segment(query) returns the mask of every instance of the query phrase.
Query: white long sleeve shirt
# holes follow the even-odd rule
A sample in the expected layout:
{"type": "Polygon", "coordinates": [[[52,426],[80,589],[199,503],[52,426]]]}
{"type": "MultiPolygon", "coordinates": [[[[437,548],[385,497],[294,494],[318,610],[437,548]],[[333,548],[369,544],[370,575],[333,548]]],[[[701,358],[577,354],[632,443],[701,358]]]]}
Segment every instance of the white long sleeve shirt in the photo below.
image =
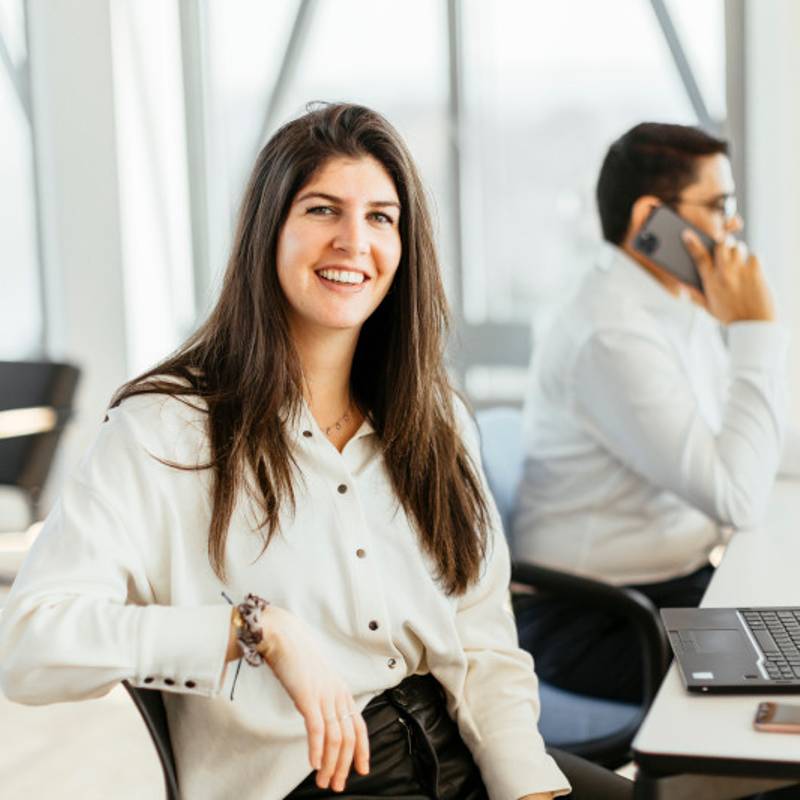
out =
{"type": "MultiPolygon", "coordinates": [[[[253,591],[302,618],[316,633],[320,647],[348,684],[359,707],[411,674],[430,671],[446,690],[449,710],[474,756],[493,800],[511,800],[536,791],[567,791],[568,782],[545,751],[538,729],[538,691],[530,657],[517,647],[515,627],[507,603],[510,561],[494,508],[491,545],[480,581],[461,597],[447,597],[433,577],[434,572],[390,486],[376,434],[366,422],[340,454],[323,435],[306,408],[289,431],[293,455],[303,475],[296,485],[296,514],[284,510],[281,528],[263,555],[254,511],[243,499],[233,513],[227,543],[228,584],[221,583],[208,564],[207,541],[211,512],[208,471],[181,471],[156,459],[199,465],[209,457],[203,413],[176,400],[152,395],[132,398],[110,412],[94,446],[64,490],[18,576],[0,620],[0,684],[10,700],[38,704],[101,696],[123,678],[136,686],[163,689],[182,793],[193,800],[268,800],[282,798],[308,774],[306,735],[301,716],[269,667],[242,667],[232,703],[228,698],[235,670],[224,666],[231,610],[220,594],[223,589],[236,600],[253,591]]],[[[477,438],[463,411],[469,450],[478,464],[477,438]]]]}
{"type": "Polygon", "coordinates": [[[772,322],[742,322],[728,325],[726,346],[718,322],[688,298],[673,296],[624,252],[609,245],[535,351],[525,409],[526,470],[519,491],[512,546],[515,556],[620,584],[649,583],[685,575],[705,564],[710,549],[722,539],[721,529],[754,525],[763,514],[780,460],[785,399],[784,374],[788,336],[782,327],[772,322]]]}

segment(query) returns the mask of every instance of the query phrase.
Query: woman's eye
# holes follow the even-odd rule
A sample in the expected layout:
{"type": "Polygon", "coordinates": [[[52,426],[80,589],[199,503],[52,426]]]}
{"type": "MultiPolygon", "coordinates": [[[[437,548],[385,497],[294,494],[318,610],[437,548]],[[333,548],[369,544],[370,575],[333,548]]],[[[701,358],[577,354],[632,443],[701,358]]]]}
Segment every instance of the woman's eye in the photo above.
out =
{"type": "Polygon", "coordinates": [[[333,208],[329,206],[317,206],[307,209],[306,213],[319,216],[328,216],[334,214],[335,212],[333,208]]]}
{"type": "Polygon", "coordinates": [[[393,224],[394,222],[393,218],[386,214],[382,212],[373,212],[371,216],[374,220],[383,224],[393,224]]]}

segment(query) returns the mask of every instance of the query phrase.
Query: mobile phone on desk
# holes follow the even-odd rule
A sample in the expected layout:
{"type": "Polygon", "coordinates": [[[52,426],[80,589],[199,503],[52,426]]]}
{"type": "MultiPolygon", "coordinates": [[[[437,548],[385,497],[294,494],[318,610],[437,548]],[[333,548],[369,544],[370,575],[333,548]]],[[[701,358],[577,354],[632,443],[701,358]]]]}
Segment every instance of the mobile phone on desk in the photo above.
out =
{"type": "Polygon", "coordinates": [[[760,702],[757,708],[753,724],[755,729],[759,731],[794,733],[800,733],[800,705],[795,704],[768,702],[760,702]]]}
{"type": "Polygon", "coordinates": [[[652,209],[641,228],[634,238],[633,246],[635,250],[661,267],[682,282],[702,291],[702,282],[693,260],[682,239],[682,232],[688,228],[698,236],[705,247],[713,254],[715,243],[708,235],[681,217],[667,205],[659,205],[652,209]]]}

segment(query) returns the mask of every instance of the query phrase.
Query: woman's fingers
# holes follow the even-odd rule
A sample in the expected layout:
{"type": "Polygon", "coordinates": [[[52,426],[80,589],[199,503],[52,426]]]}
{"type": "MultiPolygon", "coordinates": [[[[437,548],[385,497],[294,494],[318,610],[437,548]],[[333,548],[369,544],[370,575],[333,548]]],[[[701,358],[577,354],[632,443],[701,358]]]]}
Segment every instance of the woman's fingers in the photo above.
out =
{"type": "Polygon", "coordinates": [[[354,713],[347,712],[340,717],[340,725],[342,736],[341,744],[338,758],[331,782],[331,786],[333,790],[338,792],[343,790],[352,764],[356,738],[355,730],[353,721],[354,713]]]}
{"type": "Polygon", "coordinates": [[[321,766],[318,770],[316,781],[318,787],[325,788],[329,786],[331,779],[338,762],[339,754],[342,743],[342,731],[340,722],[334,706],[324,706],[325,738],[323,749],[321,766]]]}
{"type": "Polygon", "coordinates": [[[352,697],[349,693],[345,696],[340,696],[337,701],[323,701],[320,705],[320,714],[324,728],[324,740],[321,750],[321,762],[317,768],[316,784],[320,788],[330,788],[335,792],[343,791],[355,757],[355,768],[362,774],[367,774],[369,767],[369,746],[367,729],[363,718],[356,708],[352,697]]]}
{"type": "Polygon", "coordinates": [[[355,744],[354,759],[355,769],[362,775],[368,774],[369,770],[369,737],[366,723],[361,713],[356,713],[353,718],[356,740],[355,744]]]}
{"type": "Polygon", "coordinates": [[[308,741],[308,748],[309,762],[312,770],[320,770],[322,763],[323,746],[325,738],[325,724],[321,710],[318,706],[303,713],[308,741]]]}

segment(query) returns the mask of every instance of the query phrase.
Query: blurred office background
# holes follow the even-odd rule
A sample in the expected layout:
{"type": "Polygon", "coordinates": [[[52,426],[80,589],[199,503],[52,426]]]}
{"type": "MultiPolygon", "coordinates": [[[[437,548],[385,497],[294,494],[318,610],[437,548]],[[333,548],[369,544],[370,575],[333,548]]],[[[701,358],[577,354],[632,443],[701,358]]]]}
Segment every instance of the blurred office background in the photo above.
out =
{"type": "MultiPolygon", "coordinates": [[[[798,100],[800,1],[780,0],[275,0],[0,0],[0,360],[66,360],[82,367],[76,410],[44,500],[92,440],[114,388],[173,349],[208,311],[219,283],[244,182],[259,148],[277,127],[313,100],[349,100],[380,109],[406,137],[429,187],[455,325],[451,356],[453,374],[477,405],[520,402],[535,332],[590,263],[600,235],[593,202],[594,181],[605,149],[624,130],[643,119],[698,124],[730,138],[746,237],[766,265],[784,319],[800,340],[800,104],[798,100]]],[[[131,743],[136,730],[143,759],[152,759],[147,739],[125,697],[116,704],[129,715],[115,729],[113,711],[12,708],[5,702],[3,740],[20,742],[0,759],[6,796],[42,796],[38,775],[59,776],[59,796],[91,797],[89,789],[76,788],[72,739],[85,752],[96,729],[131,743]],[[43,753],[61,760],[43,769],[43,753]]],[[[120,798],[129,779],[117,757],[104,764],[120,798]]],[[[800,347],[794,346],[789,367],[795,398],[800,394],[800,347]]],[[[124,768],[139,769],[129,750],[124,768]]],[[[158,769],[148,760],[155,787],[158,769]]]]}
{"type": "MultiPolygon", "coordinates": [[[[476,404],[520,400],[536,328],[590,263],[599,235],[593,199],[594,178],[609,142],[640,119],[695,123],[732,138],[740,204],[745,212],[747,238],[765,262],[787,322],[800,327],[799,227],[800,115],[796,94],[800,5],[792,0],[498,0],[407,0],[402,3],[360,0],[0,0],[0,254],[0,359],[68,359],[84,369],[66,452],[73,458],[89,442],[113,389],[175,347],[210,307],[219,285],[243,184],[259,148],[275,129],[314,99],[363,102],[385,113],[408,139],[430,190],[455,324],[452,371],[476,404]]],[[[800,389],[800,356],[795,349],[791,382],[800,389]]]]}

